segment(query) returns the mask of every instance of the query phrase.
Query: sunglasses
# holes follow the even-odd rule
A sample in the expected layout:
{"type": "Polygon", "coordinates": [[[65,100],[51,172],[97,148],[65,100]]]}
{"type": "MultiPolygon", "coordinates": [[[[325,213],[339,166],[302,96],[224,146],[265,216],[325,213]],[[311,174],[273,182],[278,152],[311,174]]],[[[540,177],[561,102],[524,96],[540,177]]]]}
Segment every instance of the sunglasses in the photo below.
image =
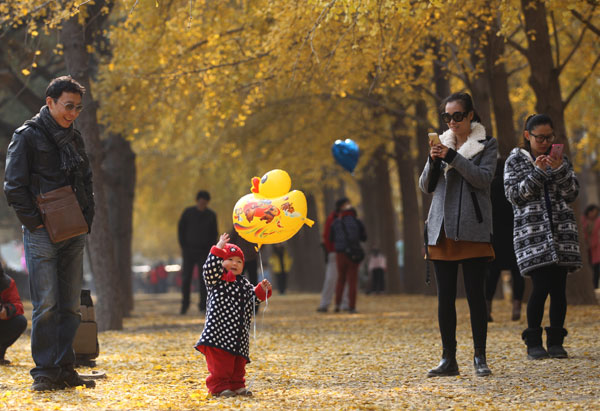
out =
{"type": "Polygon", "coordinates": [[[455,112],[451,114],[446,112],[445,112],[441,114],[441,116],[442,120],[446,123],[450,123],[451,120],[454,120],[456,122],[461,122],[468,114],[468,112],[455,112]]]}
{"type": "Polygon", "coordinates": [[[551,143],[555,140],[555,136],[554,134],[544,135],[536,135],[530,132],[529,131],[529,135],[534,137],[536,142],[541,144],[542,143],[546,140],[547,141],[550,143],[551,143]]]}
{"type": "Polygon", "coordinates": [[[63,105],[67,111],[71,111],[75,110],[78,114],[79,113],[83,110],[84,107],[83,104],[80,104],[76,105],[72,103],[66,103],[56,100],[54,101],[63,105]]]}

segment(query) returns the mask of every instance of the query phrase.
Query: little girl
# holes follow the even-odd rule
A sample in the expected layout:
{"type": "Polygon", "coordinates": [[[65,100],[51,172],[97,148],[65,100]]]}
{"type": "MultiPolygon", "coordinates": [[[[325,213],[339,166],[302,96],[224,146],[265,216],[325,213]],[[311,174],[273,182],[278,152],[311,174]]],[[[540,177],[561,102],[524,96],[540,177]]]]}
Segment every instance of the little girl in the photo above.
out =
{"type": "Polygon", "coordinates": [[[203,267],[203,275],[208,294],[205,326],[200,338],[194,347],[205,355],[209,374],[205,381],[209,392],[213,396],[231,397],[237,395],[253,395],[245,386],[245,366],[249,361],[249,332],[253,311],[258,304],[271,296],[273,287],[266,278],[255,287],[242,275],[244,266],[244,254],[238,246],[228,243],[229,235],[225,233],[220,236],[218,244],[212,247],[209,255],[203,267]]]}

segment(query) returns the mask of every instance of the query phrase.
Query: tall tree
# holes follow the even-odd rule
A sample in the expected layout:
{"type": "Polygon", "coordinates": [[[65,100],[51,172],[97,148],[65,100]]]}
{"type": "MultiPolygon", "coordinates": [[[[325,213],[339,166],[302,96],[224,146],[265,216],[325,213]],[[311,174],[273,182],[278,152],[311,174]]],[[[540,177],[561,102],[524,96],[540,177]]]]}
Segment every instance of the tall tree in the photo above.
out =
{"type": "MultiPolygon", "coordinates": [[[[113,241],[110,228],[107,195],[105,188],[105,173],[102,167],[103,157],[103,152],[97,116],[98,102],[94,100],[91,83],[92,69],[90,65],[90,57],[87,49],[91,40],[85,26],[80,23],[81,15],[77,15],[64,22],[60,35],[63,48],[67,71],[87,89],[82,102],[86,108],[79,117],[78,125],[86,144],[86,149],[89,154],[93,175],[95,206],[96,211],[92,231],[87,243],[90,256],[97,296],[96,312],[100,330],[122,329],[123,323],[123,317],[119,273],[114,256],[113,241]]],[[[98,19],[100,13],[98,9],[97,14],[89,13],[98,19]]]]}

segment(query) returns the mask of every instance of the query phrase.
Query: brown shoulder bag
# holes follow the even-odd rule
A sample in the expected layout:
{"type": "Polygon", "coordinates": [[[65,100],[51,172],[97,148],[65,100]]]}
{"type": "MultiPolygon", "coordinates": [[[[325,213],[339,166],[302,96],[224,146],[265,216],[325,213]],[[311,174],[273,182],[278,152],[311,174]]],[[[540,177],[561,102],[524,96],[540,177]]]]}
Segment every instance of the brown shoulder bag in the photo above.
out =
{"type": "Polygon", "coordinates": [[[41,194],[37,195],[37,204],[42,216],[43,221],[52,242],[57,243],[88,232],[89,228],[83,215],[75,194],[70,185],[66,185],[57,189],[41,194]]]}

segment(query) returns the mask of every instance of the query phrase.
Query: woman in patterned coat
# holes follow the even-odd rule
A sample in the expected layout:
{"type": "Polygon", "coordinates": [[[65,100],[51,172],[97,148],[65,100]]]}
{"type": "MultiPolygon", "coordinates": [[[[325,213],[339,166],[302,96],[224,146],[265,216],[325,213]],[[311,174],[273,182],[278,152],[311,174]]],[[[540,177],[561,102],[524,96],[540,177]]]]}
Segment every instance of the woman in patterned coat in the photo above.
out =
{"type": "Polygon", "coordinates": [[[206,317],[204,329],[195,348],[205,355],[209,374],[205,382],[211,395],[229,397],[236,395],[253,395],[245,386],[245,366],[249,361],[249,330],[254,311],[259,303],[272,295],[272,286],[266,278],[255,287],[243,276],[244,254],[238,246],[228,243],[230,236],[226,233],[221,235],[218,244],[212,247],[209,255],[203,267],[203,275],[208,294],[206,317]]]}
{"type": "Polygon", "coordinates": [[[522,275],[531,276],[533,288],[527,307],[528,328],[521,334],[527,346],[527,351],[529,359],[564,358],[568,356],[563,347],[563,341],[568,332],[564,327],[567,307],[566,294],[566,282],[567,272],[578,270],[582,265],[578,241],[577,227],[573,211],[569,204],[575,200],[579,191],[579,185],[571,164],[566,156],[549,155],[555,136],[551,119],[545,113],[528,117],[525,127],[523,148],[514,148],[506,162],[504,174],[504,185],[506,197],[513,205],[514,215],[513,242],[518,265],[522,275]],[[550,326],[546,327],[548,352],[542,345],[542,323],[545,301],[550,294],[550,326]]]}

